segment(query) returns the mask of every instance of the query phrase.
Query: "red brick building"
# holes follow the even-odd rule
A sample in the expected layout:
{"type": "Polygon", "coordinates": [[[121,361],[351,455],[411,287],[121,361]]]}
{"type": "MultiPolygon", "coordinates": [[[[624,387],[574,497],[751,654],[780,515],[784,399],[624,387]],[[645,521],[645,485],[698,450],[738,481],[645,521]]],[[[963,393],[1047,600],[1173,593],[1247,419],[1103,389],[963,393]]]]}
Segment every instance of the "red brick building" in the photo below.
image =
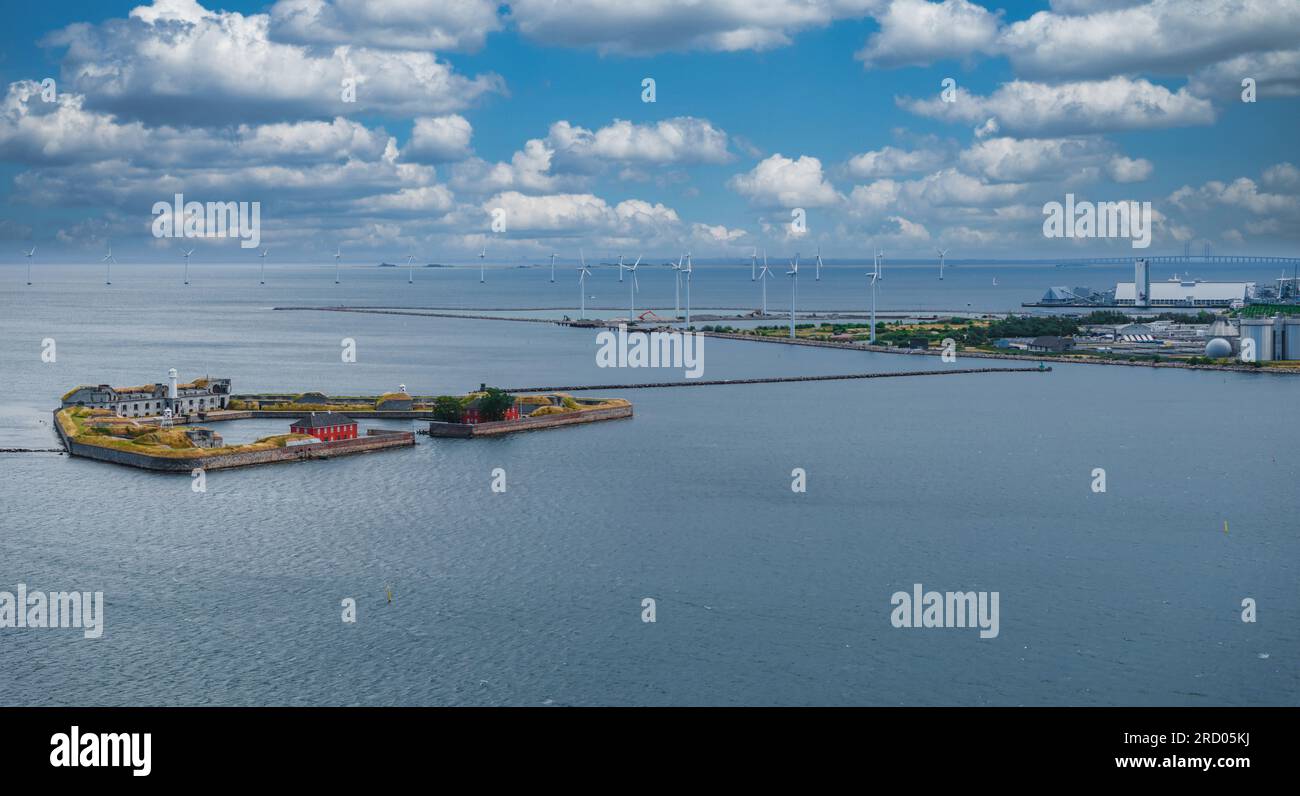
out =
{"type": "Polygon", "coordinates": [[[294,422],[291,426],[291,432],[297,434],[304,434],[314,436],[323,441],[333,441],[349,439],[356,439],[358,435],[358,426],[357,422],[343,414],[331,412],[312,412],[310,415],[294,422]]]}

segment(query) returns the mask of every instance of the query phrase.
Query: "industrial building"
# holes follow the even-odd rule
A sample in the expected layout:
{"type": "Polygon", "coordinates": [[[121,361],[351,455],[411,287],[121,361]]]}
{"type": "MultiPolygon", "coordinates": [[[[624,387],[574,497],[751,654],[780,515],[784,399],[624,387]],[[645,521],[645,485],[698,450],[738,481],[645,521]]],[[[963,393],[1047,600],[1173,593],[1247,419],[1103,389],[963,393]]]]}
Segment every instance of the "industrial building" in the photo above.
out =
{"type": "Polygon", "coordinates": [[[186,384],[179,384],[177,370],[170,369],[168,382],[134,387],[114,387],[104,384],[94,386],[80,385],[63,396],[62,407],[81,406],[97,409],[107,409],[122,417],[142,417],[169,414],[176,416],[225,408],[229,402],[231,379],[202,378],[186,384]]]}
{"type": "Polygon", "coordinates": [[[1087,287],[1052,286],[1037,303],[1027,303],[1023,306],[1070,307],[1121,307],[1139,309],[1198,308],[1240,308],[1260,296],[1255,282],[1206,281],[1178,275],[1161,282],[1151,282],[1149,261],[1139,258],[1134,263],[1134,282],[1118,282],[1113,290],[1097,291],[1087,287]]]}
{"type": "Polygon", "coordinates": [[[1255,296],[1255,283],[1210,281],[1175,276],[1165,281],[1145,284],[1148,299],[1142,304],[1139,282],[1116,283],[1113,305],[1123,307],[1146,308],[1178,307],[1189,308],[1221,308],[1240,307],[1255,296]]]}
{"type": "Polygon", "coordinates": [[[1242,359],[1263,362],[1281,360],[1300,360],[1300,317],[1279,315],[1272,317],[1247,317],[1240,320],[1240,348],[1242,359]],[[1254,350],[1248,354],[1247,346],[1254,350]]]}

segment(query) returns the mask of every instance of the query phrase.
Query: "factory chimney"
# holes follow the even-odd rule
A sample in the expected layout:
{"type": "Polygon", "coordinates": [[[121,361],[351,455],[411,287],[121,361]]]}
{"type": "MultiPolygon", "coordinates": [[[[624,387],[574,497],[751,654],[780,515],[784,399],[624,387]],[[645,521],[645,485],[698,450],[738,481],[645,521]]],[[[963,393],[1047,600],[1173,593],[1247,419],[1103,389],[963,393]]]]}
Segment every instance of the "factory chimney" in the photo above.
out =
{"type": "Polygon", "coordinates": [[[1144,258],[1137,258],[1135,262],[1135,306],[1144,308],[1149,306],[1150,290],[1150,277],[1148,260],[1144,258]]]}

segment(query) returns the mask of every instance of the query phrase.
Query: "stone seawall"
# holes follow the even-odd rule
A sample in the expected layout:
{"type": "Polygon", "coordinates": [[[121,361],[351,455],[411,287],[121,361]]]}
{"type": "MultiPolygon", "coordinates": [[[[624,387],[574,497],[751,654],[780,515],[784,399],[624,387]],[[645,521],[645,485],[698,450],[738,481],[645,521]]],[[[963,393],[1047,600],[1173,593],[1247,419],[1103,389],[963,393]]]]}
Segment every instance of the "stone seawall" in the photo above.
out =
{"type": "Polygon", "coordinates": [[[449,423],[434,421],[429,423],[429,435],[435,437],[467,438],[497,435],[630,417],[634,414],[632,406],[625,406],[548,415],[534,418],[526,417],[518,420],[487,422],[472,424],[449,423]]]}
{"type": "Polygon", "coordinates": [[[77,442],[67,436],[56,419],[54,426],[70,455],[160,472],[190,473],[194,469],[214,470],[300,460],[320,459],[416,445],[413,432],[383,431],[369,430],[367,436],[356,439],[313,443],[265,450],[187,457],[160,456],[77,442]]]}

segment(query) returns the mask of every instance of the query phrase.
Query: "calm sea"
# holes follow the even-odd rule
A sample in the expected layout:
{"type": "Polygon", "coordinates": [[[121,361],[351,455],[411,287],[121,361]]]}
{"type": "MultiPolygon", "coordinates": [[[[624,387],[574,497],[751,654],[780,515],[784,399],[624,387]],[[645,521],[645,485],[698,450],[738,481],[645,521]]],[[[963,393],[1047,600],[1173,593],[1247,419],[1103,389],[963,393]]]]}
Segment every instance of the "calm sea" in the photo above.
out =
{"type": "MultiPolygon", "coordinates": [[[[328,461],[209,473],[203,494],[185,476],[166,476],[51,454],[0,454],[0,589],[103,591],[106,602],[104,637],[89,641],[78,630],[0,629],[0,704],[20,704],[557,704],[1195,705],[1300,704],[1300,543],[1296,417],[1300,380],[1269,376],[1065,364],[1052,372],[634,391],[635,419],[472,442],[422,438],[414,449],[328,461]],[[1000,635],[982,640],[975,629],[894,629],[889,597],[917,583],[938,591],[998,591],[1000,635]],[[341,599],[357,600],[357,623],[341,622],[341,599]],[[807,471],[807,493],[791,492],[792,469],[807,471]],[[644,597],[657,600],[656,623],[641,621],[644,597]],[[1091,491],[1095,467],[1107,470],[1107,492],[1091,491]],[[1257,602],[1258,622],[1241,621],[1245,598],[1257,602]],[[506,492],[491,491],[494,468],[506,471],[506,492]]],[[[271,310],[274,305],[355,304],[476,308],[576,307],[576,272],[562,268],[488,270],[417,269],[409,287],[404,269],[347,269],[336,287],[331,266],[273,266],[263,287],[254,266],[195,265],[187,288],[177,266],[118,266],[110,288],[97,267],[37,265],[33,287],[24,287],[22,266],[0,268],[0,447],[54,447],[49,411],[73,384],[161,382],[168,370],[233,378],[236,391],[453,392],[475,387],[679,379],[682,375],[597,369],[595,333],[540,324],[271,310]],[[340,361],[342,339],[356,341],[357,362],[340,361]],[[46,338],[57,345],[57,362],[41,361],[46,338]]],[[[952,267],[941,284],[934,268],[890,267],[880,293],[880,307],[1011,310],[1054,284],[1103,286],[1128,277],[1128,268],[952,267]]],[[[708,339],[704,378],[939,368],[938,360],[708,339]]],[[[800,272],[801,308],[862,309],[866,297],[865,266],[800,272]]],[[[753,309],[760,297],[745,268],[698,268],[692,304],[753,309]]],[[[671,272],[642,266],[637,308],[673,306],[671,272]]],[[[590,305],[625,309],[629,288],[605,268],[589,284],[590,305]]],[[[215,426],[234,441],[286,430],[286,422],[215,426]]],[[[789,278],[769,282],[769,306],[789,307],[789,278]]],[[[1194,276],[1272,279],[1246,267],[1194,276]]]]}

